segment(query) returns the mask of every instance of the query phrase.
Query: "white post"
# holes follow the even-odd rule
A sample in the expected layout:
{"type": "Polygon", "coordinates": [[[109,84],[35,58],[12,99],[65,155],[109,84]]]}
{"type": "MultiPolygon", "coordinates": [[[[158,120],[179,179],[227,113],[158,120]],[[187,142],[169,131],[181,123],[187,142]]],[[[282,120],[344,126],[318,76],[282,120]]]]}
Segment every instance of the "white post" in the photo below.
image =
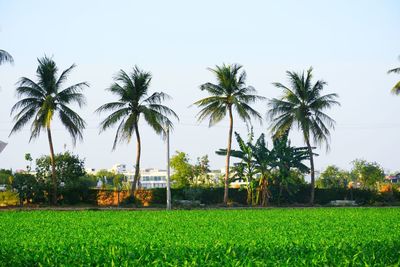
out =
{"type": "Polygon", "coordinates": [[[169,127],[167,127],[166,134],[167,153],[167,191],[167,210],[171,210],[171,197],[170,180],[170,151],[169,134],[169,127]]]}

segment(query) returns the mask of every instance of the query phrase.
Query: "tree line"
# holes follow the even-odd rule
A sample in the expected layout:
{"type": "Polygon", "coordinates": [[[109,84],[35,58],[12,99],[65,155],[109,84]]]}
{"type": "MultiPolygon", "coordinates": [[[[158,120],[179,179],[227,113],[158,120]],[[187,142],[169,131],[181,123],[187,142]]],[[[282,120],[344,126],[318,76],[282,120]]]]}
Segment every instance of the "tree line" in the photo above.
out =
{"type": "MultiPolygon", "coordinates": [[[[296,128],[301,131],[306,146],[304,154],[310,163],[309,171],[311,178],[311,189],[310,203],[314,203],[315,172],[313,146],[325,145],[327,150],[329,146],[330,129],[334,129],[335,121],[324,112],[341,103],[337,102],[338,94],[322,94],[327,83],[322,80],[313,81],[312,68],[304,72],[287,72],[288,85],[273,82],[274,86],[282,91],[281,97],[268,100],[257,94],[255,88],[246,84],[246,73],[240,64],[223,64],[209,69],[216,77],[216,83],[207,82],[201,85],[200,89],[207,92],[209,96],[195,102],[200,109],[197,117],[198,121],[208,120],[210,128],[228,116],[229,120],[227,147],[223,152],[226,156],[224,184],[224,204],[228,203],[228,187],[232,175],[230,160],[232,152],[232,141],[235,116],[250,124],[252,119],[262,122],[262,116],[251,105],[259,101],[268,101],[268,118],[270,122],[270,132],[273,140],[280,140],[296,128]]],[[[56,165],[51,128],[53,119],[57,116],[69,133],[75,146],[77,140],[83,140],[82,131],[87,124],[69,105],[74,103],[81,107],[87,102],[82,91],[90,85],[86,81],[64,87],[69,74],[76,67],[75,63],[60,73],[53,59],[46,56],[38,59],[38,66],[36,72],[36,81],[22,76],[17,84],[16,92],[19,100],[11,109],[15,123],[9,135],[14,134],[31,121],[31,130],[30,141],[39,137],[41,132],[46,132],[49,144],[52,180],[53,204],[57,204],[57,183],[55,165],[56,165]]],[[[152,74],[135,66],[131,72],[119,71],[114,77],[114,82],[106,89],[116,96],[116,100],[100,106],[95,113],[108,113],[99,126],[101,132],[117,125],[116,133],[113,144],[113,150],[119,142],[129,142],[134,135],[136,139],[136,159],[134,181],[132,185],[133,193],[139,180],[141,148],[139,120],[143,120],[159,135],[164,136],[167,130],[173,130],[173,120],[179,120],[178,114],[162,103],[171,97],[163,92],[150,93],[152,74]]],[[[13,61],[12,56],[0,49],[0,63],[13,61]]],[[[259,153],[272,153],[268,149],[262,152],[262,146],[258,145],[259,153]]],[[[389,70],[389,73],[400,73],[400,68],[389,70]]],[[[400,82],[392,90],[399,94],[400,82]]],[[[264,170],[258,169],[261,176],[267,176],[264,170]]],[[[274,169],[284,169],[282,164],[274,169]]],[[[263,190],[264,199],[268,192],[263,190]]],[[[256,143],[262,143],[261,138],[256,143]]],[[[265,178],[263,183],[268,183],[265,178]]]]}

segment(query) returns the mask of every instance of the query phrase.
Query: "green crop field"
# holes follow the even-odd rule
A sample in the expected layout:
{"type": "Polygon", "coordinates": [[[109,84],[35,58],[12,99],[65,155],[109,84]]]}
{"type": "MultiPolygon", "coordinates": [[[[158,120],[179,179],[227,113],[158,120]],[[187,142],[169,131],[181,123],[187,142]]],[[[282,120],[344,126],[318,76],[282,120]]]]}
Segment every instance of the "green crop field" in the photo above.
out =
{"type": "Polygon", "coordinates": [[[0,211],[0,266],[74,266],[78,265],[93,266],[141,266],[145,265],[158,266],[210,265],[215,266],[258,266],[271,265],[304,266],[316,265],[321,266],[400,266],[400,208],[308,208],[300,209],[213,210],[165,211],[0,211]]]}

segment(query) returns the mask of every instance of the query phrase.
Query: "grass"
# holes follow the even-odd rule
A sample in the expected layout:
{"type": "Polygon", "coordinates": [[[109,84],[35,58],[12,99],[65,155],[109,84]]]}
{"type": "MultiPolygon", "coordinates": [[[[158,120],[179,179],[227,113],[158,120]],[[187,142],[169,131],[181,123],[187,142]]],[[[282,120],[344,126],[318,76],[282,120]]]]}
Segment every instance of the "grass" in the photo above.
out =
{"type": "Polygon", "coordinates": [[[389,266],[400,266],[400,208],[308,208],[298,209],[222,210],[162,211],[0,211],[0,266],[67,266],[76,265],[123,266],[142,265],[161,266],[207,265],[216,266],[263,266],[267,265],[308,266],[313,265],[324,266],[389,266]]]}

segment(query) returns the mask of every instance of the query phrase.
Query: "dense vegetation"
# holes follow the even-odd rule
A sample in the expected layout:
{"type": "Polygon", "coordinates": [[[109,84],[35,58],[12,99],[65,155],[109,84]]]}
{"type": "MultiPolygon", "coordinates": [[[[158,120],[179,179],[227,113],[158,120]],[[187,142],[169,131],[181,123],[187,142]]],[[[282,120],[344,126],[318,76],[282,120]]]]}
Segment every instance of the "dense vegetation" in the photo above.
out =
{"type": "Polygon", "coordinates": [[[400,244],[400,213],[398,208],[377,209],[373,208],[296,209],[248,210],[178,211],[171,212],[157,211],[130,212],[122,211],[77,211],[71,212],[49,211],[17,212],[0,212],[0,266],[26,266],[34,264],[41,266],[72,265],[107,265],[124,266],[163,265],[236,266],[240,265],[253,266],[266,265],[309,266],[369,265],[384,266],[400,264],[399,248],[400,244]]]}

